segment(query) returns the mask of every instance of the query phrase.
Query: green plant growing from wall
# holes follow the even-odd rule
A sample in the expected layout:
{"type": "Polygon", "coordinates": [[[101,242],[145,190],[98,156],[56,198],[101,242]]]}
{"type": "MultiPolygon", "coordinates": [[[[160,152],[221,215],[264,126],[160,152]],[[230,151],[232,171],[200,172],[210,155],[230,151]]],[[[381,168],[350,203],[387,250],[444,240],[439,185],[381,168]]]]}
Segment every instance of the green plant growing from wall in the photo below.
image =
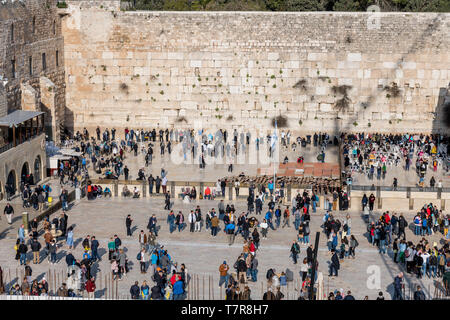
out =
{"type": "Polygon", "coordinates": [[[162,89],[159,93],[162,95],[164,95],[164,91],[162,89]]]}
{"type": "Polygon", "coordinates": [[[355,127],[359,124],[355,121],[353,124],[355,127]]]}
{"type": "Polygon", "coordinates": [[[300,121],[298,122],[300,126],[304,123],[303,122],[302,120],[298,120],[300,121]]]}

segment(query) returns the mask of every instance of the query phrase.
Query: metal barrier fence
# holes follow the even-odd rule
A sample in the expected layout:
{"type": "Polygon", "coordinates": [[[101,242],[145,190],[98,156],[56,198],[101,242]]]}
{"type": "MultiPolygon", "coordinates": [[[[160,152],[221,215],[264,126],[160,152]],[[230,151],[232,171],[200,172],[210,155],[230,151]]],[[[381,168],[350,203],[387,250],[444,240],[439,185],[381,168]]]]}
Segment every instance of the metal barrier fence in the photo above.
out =
{"type": "Polygon", "coordinates": [[[378,190],[383,191],[396,191],[409,192],[407,191],[414,192],[437,192],[435,193],[444,192],[450,192],[450,188],[424,187],[423,188],[419,187],[405,187],[401,186],[394,188],[393,186],[389,186],[359,185],[352,185],[350,186],[352,190],[365,191],[374,191],[378,190]]]}
{"type": "MultiPolygon", "coordinates": [[[[3,281],[6,294],[0,295],[0,300],[30,300],[34,299],[45,300],[71,299],[75,300],[80,299],[91,299],[84,289],[76,298],[58,297],[57,294],[58,288],[67,281],[67,271],[62,269],[58,270],[50,269],[46,272],[38,277],[39,283],[44,276],[48,283],[49,292],[47,297],[19,296],[13,296],[9,295],[10,290],[17,283],[21,286],[25,275],[24,268],[7,268],[3,270],[3,281]]],[[[185,300],[225,300],[225,287],[219,290],[218,286],[219,276],[210,274],[188,274],[187,280],[185,300]]],[[[132,282],[128,281],[126,277],[121,281],[113,279],[111,272],[105,272],[99,271],[95,274],[96,282],[95,299],[110,300],[132,300],[129,292],[132,282]]],[[[447,290],[441,278],[438,278],[425,287],[421,285],[422,289],[426,295],[426,300],[435,299],[450,299],[450,290],[447,290]]],[[[299,296],[302,282],[300,277],[294,276],[293,281],[287,282],[287,286],[281,286],[281,291],[284,295],[283,300],[297,300],[299,296]]],[[[262,300],[264,294],[267,290],[267,283],[266,279],[261,279],[256,283],[250,283],[251,295],[251,300],[262,300]]],[[[410,282],[405,283],[403,290],[403,299],[408,300],[414,300],[414,294],[418,284],[412,278],[410,282]]],[[[322,284],[323,290],[322,297],[317,297],[318,300],[326,300],[329,292],[334,292],[336,288],[330,286],[328,277],[324,277],[322,284]]],[[[355,296],[356,299],[363,300],[364,296],[355,296]]],[[[240,283],[240,290],[243,291],[245,285],[240,283]]],[[[148,281],[149,288],[152,286],[152,281],[148,281]]],[[[389,300],[389,294],[385,297],[389,300]]],[[[389,292],[392,296],[394,292],[389,292]]]]}
{"type": "MultiPolygon", "coordinates": [[[[186,288],[185,300],[225,300],[225,285],[220,290],[218,286],[219,278],[217,275],[207,274],[188,274],[186,288]]],[[[127,276],[124,276],[122,281],[114,280],[111,272],[98,271],[94,274],[96,286],[95,299],[122,300],[131,300],[131,296],[129,292],[130,288],[134,281],[128,280],[127,276]]],[[[45,273],[38,276],[31,276],[31,281],[37,279],[40,283],[45,276],[48,285],[48,297],[34,297],[37,299],[60,299],[57,295],[58,290],[62,283],[67,283],[67,270],[65,269],[50,269],[45,273]]],[[[3,282],[6,294],[0,295],[0,299],[7,299],[12,288],[17,284],[22,285],[25,277],[25,272],[23,267],[21,268],[7,268],[3,269],[3,282]]],[[[287,286],[281,286],[281,291],[284,295],[284,300],[297,300],[299,296],[299,290],[302,284],[301,278],[295,276],[293,281],[287,282],[287,286]]],[[[251,300],[261,300],[264,294],[267,290],[267,283],[266,279],[261,279],[256,283],[251,283],[247,284],[251,289],[251,300]]],[[[77,292],[77,298],[89,299],[87,292],[85,290],[77,292]]],[[[148,279],[147,283],[150,288],[153,286],[152,281],[148,279]]],[[[240,290],[243,291],[246,284],[240,284],[240,290]]],[[[25,295],[23,299],[35,299],[25,295]]]]}

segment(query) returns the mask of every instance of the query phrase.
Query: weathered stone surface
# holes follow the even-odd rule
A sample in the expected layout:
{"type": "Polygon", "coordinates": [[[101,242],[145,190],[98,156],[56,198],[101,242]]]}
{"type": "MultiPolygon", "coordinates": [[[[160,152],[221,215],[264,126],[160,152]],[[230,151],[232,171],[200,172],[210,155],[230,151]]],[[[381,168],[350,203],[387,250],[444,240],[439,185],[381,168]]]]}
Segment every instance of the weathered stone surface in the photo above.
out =
{"type": "MultiPolygon", "coordinates": [[[[208,118],[208,126],[231,126],[237,124],[253,127],[257,125],[249,113],[238,111],[259,110],[272,111],[275,103],[282,110],[301,110],[293,124],[306,117],[303,112],[313,112],[310,130],[327,130],[326,115],[341,96],[333,93],[332,86],[349,85],[350,110],[357,113],[343,113],[342,126],[351,128],[363,104],[371,116],[367,120],[386,119],[386,126],[369,129],[378,131],[405,130],[428,131],[441,129],[428,114],[438,108],[438,90],[447,87],[450,56],[449,14],[420,13],[416,14],[381,13],[381,25],[379,29],[367,29],[367,13],[343,13],[301,12],[297,13],[239,12],[126,12],[115,10],[118,1],[89,2],[85,1],[68,1],[70,15],[63,19],[62,27],[64,36],[67,80],[73,82],[68,88],[68,107],[73,113],[85,115],[82,123],[75,119],[72,125],[77,129],[95,126],[103,120],[101,114],[108,114],[138,97],[144,101],[157,101],[143,105],[144,111],[166,117],[170,125],[175,124],[176,114],[163,113],[161,109],[187,108],[200,111],[212,110],[212,115],[221,115],[223,103],[234,112],[235,121],[227,124],[218,117],[208,118]],[[380,116],[383,110],[404,114],[402,124],[393,128],[387,125],[390,115],[380,116]],[[397,101],[386,97],[386,92],[381,89],[394,81],[401,90],[397,101]],[[97,87],[87,84],[89,76],[99,84],[109,84],[105,91],[110,95],[100,99],[97,87]],[[98,116],[87,118],[86,114],[91,107],[96,107],[98,116]],[[421,89],[410,92],[404,89],[406,84],[415,86],[418,82],[421,89]],[[129,94],[123,95],[120,91],[121,82],[129,85],[129,94]],[[293,87],[301,79],[306,79],[305,90],[293,87]],[[408,117],[419,113],[423,121],[416,123],[408,117]],[[89,52],[96,52],[96,60],[89,57],[89,52]],[[130,79],[136,74],[140,74],[139,81],[130,79]],[[87,101],[89,108],[82,107],[82,101],[87,101]],[[80,66],[86,66],[86,72],[80,72],[80,66]],[[72,81],[71,75],[76,75],[78,81],[72,81]],[[116,71],[123,75],[117,78],[116,71]],[[412,104],[407,109],[403,104],[412,104]],[[435,44],[438,37],[441,44],[435,44]],[[179,95],[185,92],[191,96],[179,95]],[[326,112],[314,114],[319,110],[326,112]]],[[[112,121],[111,126],[122,127],[124,123],[112,121]]],[[[366,129],[363,123],[357,130],[366,129]]]]}
{"type": "Polygon", "coordinates": [[[0,95],[0,115],[4,115],[9,111],[31,108],[33,94],[31,88],[35,91],[35,103],[39,104],[42,92],[40,77],[44,76],[54,83],[55,108],[60,109],[53,112],[53,114],[61,114],[60,118],[52,119],[52,113],[49,109],[46,118],[46,126],[53,132],[59,130],[59,125],[64,124],[65,94],[64,57],[64,41],[61,32],[61,20],[57,12],[56,0],[43,1],[37,0],[14,1],[8,0],[0,2],[0,82],[4,82],[7,105],[6,111],[0,95]],[[22,88],[27,90],[28,97],[22,97],[22,88]],[[25,87],[21,85],[25,83],[25,87]]]}

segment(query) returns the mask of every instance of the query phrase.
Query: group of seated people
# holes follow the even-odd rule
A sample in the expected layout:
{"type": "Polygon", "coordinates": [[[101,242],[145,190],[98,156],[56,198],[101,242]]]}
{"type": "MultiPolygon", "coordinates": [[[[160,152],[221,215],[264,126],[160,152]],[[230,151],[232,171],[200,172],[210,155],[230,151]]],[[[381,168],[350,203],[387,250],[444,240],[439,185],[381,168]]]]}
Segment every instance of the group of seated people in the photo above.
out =
{"type": "Polygon", "coordinates": [[[105,172],[105,179],[112,179],[117,180],[118,178],[119,177],[115,174],[114,174],[112,170],[108,169],[105,172]]]}
{"type": "Polygon", "coordinates": [[[94,185],[88,184],[87,191],[87,195],[89,200],[100,198],[103,196],[107,197],[107,196],[111,197],[112,195],[112,193],[109,187],[106,187],[103,191],[103,188],[99,185],[94,185]]]}
{"type": "Polygon", "coordinates": [[[122,196],[125,197],[139,198],[140,197],[140,193],[138,188],[135,186],[133,191],[130,191],[127,186],[128,185],[125,185],[122,190],[122,196]]]}

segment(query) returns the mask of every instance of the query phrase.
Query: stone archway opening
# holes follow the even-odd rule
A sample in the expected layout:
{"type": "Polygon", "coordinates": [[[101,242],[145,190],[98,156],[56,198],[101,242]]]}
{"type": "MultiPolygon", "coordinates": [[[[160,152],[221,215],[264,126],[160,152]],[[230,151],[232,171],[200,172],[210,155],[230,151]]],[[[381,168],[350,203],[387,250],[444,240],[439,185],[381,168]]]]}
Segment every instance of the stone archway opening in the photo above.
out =
{"type": "Polygon", "coordinates": [[[17,185],[16,174],[14,170],[11,170],[8,175],[5,188],[6,190],[11,196],[15,194],[17,190],[17,185]]]}
{"type": "Polygon", "coordinates": [[[35,160],[34,163],[34,177],[35,183],[37,183],[42,180],[42,166],[41,157],[38,155],[35,160]]]}
{"type": "Polygon", "coordinates": [[[29,175],[30,173],[29,166],[28,162],[25,162],[22,167],[21,172],[21,176],[20,174],[21,180],[20,178],[21,183],[29,183],[29,175]]]}

